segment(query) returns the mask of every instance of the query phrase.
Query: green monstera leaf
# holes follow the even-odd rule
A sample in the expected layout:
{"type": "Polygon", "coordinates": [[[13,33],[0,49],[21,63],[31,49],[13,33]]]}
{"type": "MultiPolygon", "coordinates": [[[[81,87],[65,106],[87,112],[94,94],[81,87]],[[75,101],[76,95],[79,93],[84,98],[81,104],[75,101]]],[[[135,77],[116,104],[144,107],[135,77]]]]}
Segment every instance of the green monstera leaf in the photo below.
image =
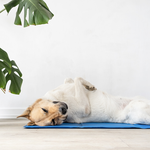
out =
{"type": "Polygon", "coordinates": [[[8,3],[4,5],[7,12],[9,13],[12,8],[17,6],[18,4],[18,9],[16,13],[16,15],[15,22],[13,22],[17,25],[22,25],[22,22],[20,16],[19,16],[23,9],[24,7],[24,27],[26,27],[30,25],[34,25],[47,24],[50,19],[54,16],[52,12],[51,12],[46,4],[43,0],[13,0],[8,3]],[[27,17],[27,12],[29,12],[28,17],[29,15],[28,21],[26,17],[27,17]]]}
{"type": "Polygon", "coordinates": [[[7,53],[3,50],[0,47],[0,88],[4,91],[5,91],[7,83],[10,80],[11,81],[9,89],[10,92],[14,94],[20,94],[21,90],[21,87],[23,80],[21,77],[22,77],[22,74],[14,60],[10,61],[10,60],[7,53]]]}

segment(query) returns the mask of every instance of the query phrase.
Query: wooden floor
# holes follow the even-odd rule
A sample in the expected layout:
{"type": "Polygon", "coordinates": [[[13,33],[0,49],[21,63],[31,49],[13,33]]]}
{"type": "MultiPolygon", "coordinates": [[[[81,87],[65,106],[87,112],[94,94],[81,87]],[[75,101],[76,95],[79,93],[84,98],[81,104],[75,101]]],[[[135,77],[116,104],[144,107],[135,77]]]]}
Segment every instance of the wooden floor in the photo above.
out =
{"type": "Polygon", "coordinates": [[[40,149],[47,150],[150,150],[150,129],[24,129],[23,127],[28,121],[24,119],[1,119],[0,122],[0,150],[42,150],[40,149]]]}

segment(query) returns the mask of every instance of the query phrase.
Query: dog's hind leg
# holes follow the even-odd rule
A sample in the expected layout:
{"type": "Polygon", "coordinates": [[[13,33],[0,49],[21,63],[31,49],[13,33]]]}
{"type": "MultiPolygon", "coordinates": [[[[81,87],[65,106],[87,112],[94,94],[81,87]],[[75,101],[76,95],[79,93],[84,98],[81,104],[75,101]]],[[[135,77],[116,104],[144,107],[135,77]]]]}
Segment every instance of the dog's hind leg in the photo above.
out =
{"type": "Polygon", "coordinates": [[[92,91],[97,90],[94,85],[93,85],[89,82],[83,79],[84,78],[79,78],[79,79],[83,85],[87,90],[92,91]]]}
{"type": "Polygon", "coordinates": [[[124,110],[123,112],[124,122],[127,123],[135,124],[137,123],[146,124],[150,124],[150,105],[149,100],[132,100],[134,101],[130,102],[124,110]]]}

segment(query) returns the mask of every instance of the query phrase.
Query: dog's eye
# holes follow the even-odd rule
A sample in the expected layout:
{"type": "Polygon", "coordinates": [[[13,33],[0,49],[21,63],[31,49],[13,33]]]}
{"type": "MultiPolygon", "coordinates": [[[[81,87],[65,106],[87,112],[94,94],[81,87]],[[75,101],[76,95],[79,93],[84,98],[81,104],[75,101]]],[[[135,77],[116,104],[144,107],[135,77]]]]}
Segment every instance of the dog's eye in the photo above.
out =
{"type": "Polygon", "coordinates": [[[59,101],[53,101],[54,105],[55,104],[59,103],[59,101]]]}
{"type": "Polygon", "coordinates": [[[48,110],[47,110],[43,108],[41,108],[44,112],[48,113],[48,110]]]}

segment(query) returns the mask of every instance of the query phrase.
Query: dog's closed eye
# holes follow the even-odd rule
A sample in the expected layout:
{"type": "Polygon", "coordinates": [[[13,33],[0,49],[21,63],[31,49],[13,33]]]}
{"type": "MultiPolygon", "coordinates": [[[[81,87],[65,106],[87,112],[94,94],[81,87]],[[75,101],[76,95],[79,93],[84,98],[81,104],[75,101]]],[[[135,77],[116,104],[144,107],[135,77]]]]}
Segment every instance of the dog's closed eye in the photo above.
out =
{"type": "Polygon", "coordinates": [[[48,113],[48,110],[47,110],[43,108],[41,108],[44,112],[48,113]]]}

